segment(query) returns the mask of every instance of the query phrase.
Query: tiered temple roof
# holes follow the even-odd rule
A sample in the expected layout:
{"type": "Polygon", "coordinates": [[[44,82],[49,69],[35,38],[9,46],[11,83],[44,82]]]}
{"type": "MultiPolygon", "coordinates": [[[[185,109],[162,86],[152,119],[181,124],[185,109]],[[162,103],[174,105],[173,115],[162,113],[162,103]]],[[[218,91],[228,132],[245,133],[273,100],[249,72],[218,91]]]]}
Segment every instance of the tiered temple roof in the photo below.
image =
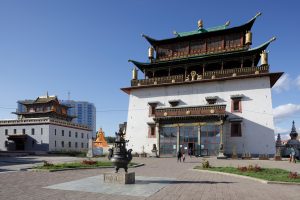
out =
{"type": "Polygon", "coordinates": [[[67,114],[68,110],[70,107],[66,105],[60,104],[57,97],[55,96],[49,96],[47,92],[47,95],[38,97],[36,100],[27,100],[17,102],[25,106],[25,111],[23,112],[17,111],[12,113],[17,114],[19,119],[49,117],[68,121],[70,121],[77,116],[71,116],[67,114]]]}
{"type": "Polygon", "coordinates": [[[159,40],[143,35],[151,45],[148,57],[150,62],[142,62],[131,60],[128,61],[132,63],[144,74],[144,79],[138,79],[137,74],[137,69],[133,69],[133,75],[131,83],[131,87],[121,89],[128,94],[131,89],[143,87],[156,87],[161,85],[184,84],[189,84],[197,82],[202,82],[222,80],[247,78],[267,76],[270,77],[270,86],[273,86],[283,73],[282,72],[274,73],[269,73],[268,54],[266,50],[270,43],[276,39],[275,37],[260,45],[254,48],[250,48],[252,41],[252,36],[251,29],[256,19],[262,13],[259,13],[246,23],[240,26],[228,28],[229,22],[221,26],[210,28],[203,28],[203,24],[202,20],[198,22],[198,29],[190,32],[175,32],[175,37],[159,40]]]}

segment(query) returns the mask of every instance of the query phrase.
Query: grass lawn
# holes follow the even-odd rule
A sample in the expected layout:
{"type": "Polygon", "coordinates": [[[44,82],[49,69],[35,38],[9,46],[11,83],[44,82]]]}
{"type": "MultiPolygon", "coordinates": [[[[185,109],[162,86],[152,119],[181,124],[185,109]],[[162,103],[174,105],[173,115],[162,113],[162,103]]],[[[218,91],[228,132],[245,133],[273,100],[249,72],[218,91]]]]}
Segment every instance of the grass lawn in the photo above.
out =
{"type": "MultiPolygon", "coordinates": [[[[113,167],[112,163],[109,161],[98,161],[94,164],[84,164],[81,162],[72,162],[64,163],[54,164],[38,166],[33,167],[33,169],[44,169],[51,170],[68,169],[85,168],[90,168],[107,167],[113,167]]],[[[130,167],[137,164],[135,163],[130,163],[129,162],[128,167],[130,167]]]]}
{"type": "Polygon", "coordinates": [[[213,171],[224,172],[226,173],[237,174],[239,175],[252,177],[269,181],[289,182],[295,182],[300,183],[300,178],[296,178],[296,179],[289,178],[289,173],[291,172],[282,169],[270,168],[262,168],[261,171],[256,172],[252,171],[248,171],[244,172],[241,171],[236,168],[232,167],[219,167],[203,168],[199,166],[198,166],[194,168],[197,169],[213,171]]]}

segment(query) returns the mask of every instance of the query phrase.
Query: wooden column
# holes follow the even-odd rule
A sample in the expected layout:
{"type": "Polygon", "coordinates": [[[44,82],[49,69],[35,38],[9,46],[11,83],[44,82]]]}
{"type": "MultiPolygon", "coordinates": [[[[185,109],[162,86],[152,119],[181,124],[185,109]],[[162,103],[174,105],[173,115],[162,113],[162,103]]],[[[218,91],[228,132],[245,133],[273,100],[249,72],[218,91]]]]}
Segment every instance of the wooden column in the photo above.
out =
{"type": "Polygon", "coordinates": [[[224,68],[224,61],[222,59],[221,66],[221,70],[225,69],[224,68]]]}
{"type": "Polygon", "coordinates": [[[169,66],[168,75],[169,76],[170,76],[170,72],[171,70],[169,66]]]}
{"type": "Polygon", "coordinates": [[[159,158],[160,155],[160,138],[159,127],[159,123],[156,123],[155,127],[155,131],[157,140],[157,154],[159,158]]]}
{"type": "Polygon", "coordinates": [[[185,67],[185,74],[184,81],[186,79],[187,73],[187,67],[185,67]]]}
{"type": "Polygon", "coordinates": [[[244,59],[242,57],[241,62],[241,68],[243,68],[244,59]]]}
{"type": "Polygon", "coordinates": [[[224,150],[223,135],[223,127],[224,123],[222,119],[221,122],[219,126],[220,128],[220,142],[219,151],[219,155],[216,157],[221,159],[223,158],[227,158],[226,157],[224,154],[224,150]]]}
{"type": "Polygon", "coordinates": [[[178,124],[177,127],[177,147],[176,150],[177,148],[176,154],[179,150],[180,146],[180,128],[178,124]]]}
{"type": "Polygon", "coordinates": [[[146,79],[146,70],[144,70],[144,79],[146,79]]]}
{"type": "Polygon", "coordinates": [[[197,143],[199,148],[198,151],[199,155],[201,155],[201,127],[202,126],[198,125],[198,143],[197,143]]]}
{"type": "Polygon", "coordinates": [[[203,75],[202,73],[203,77],[204,79],[205,68],[205,64],[203,64],[203,75]]]}
{"type": "Polygon", "coordinates": [[[253,55],[252,60],[252,67],[254,67],[254,63],[255,57],[253,55]]]}

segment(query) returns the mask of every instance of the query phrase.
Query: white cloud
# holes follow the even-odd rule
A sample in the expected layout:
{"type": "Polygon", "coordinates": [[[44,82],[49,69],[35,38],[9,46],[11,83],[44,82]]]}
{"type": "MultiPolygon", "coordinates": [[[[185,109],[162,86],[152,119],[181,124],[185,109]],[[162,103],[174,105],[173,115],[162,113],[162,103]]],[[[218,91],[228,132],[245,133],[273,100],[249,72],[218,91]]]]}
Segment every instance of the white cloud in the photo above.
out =
{"type": "Polygon", "coordinates": [[[278,106],[277,107],[273,109],[274,118],[275,120],[287,118],[299,113],[300,115],[300,103],[299,105],[295,104],[289,104],[291,103],[287,104],[286,104],[278,106]]]}
{"type": "Polygon", "coordinates": [[[290,135],[288,134],[280,134],[282,142],[284,140],[289,140],[290,139],[290,135]]]}
{"type": "Polygon", "coordinates": [[[300,74],[296,79],[296,84],[299,89],[300,89],[300,74]]]}
{"type": "Polygon", "coordinates": [[[275,129],[275,133],[277,136],[278,133],[282,134],[286,134],[290,131],[289,130],[284,128],[278,127],[276,125],[275,129]]]}
{"type": "MultiPolygon", "coordinates": [[[[290,87],[291,80],[289,74],[284,74],[276,83],[273,87],[274,88],[272,88],[275,92],[280,93],[284,91],[288,91],[290,87]]],[[[300,83],[300,76],[298,76],[299,78],[299,85],[300,83]]]]}

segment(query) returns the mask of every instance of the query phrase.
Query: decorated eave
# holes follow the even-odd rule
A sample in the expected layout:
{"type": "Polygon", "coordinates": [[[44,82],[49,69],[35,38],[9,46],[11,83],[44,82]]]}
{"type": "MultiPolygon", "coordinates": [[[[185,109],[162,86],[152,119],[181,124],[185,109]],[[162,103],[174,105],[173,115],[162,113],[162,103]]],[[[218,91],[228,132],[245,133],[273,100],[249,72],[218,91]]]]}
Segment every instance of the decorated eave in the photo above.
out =
{"type": "Polygon", "coordinates": [[[211,35],[217,34],[230,33],[234,32],[241,31],[245,32],[250,31],[257,17],[261,15],[259,11],[253,18],[243,25],[230,28],[227,28],[229,24],[228,22],[224,25],[206,29],[202,28],[200,28],[197,30],[189,32],[183,32],[179,33],[175,32],[176,37],[159,40],[150,37],[144,34],[141,35],[153,46],[156,47],[157,45],[171,43],[177,41],[181,41],[185,40],[190,39],[205,37],[211,35]]]}
{"type": "Polygon", "coordinates": [[[41,104],[47,104],[51,102],[54,102],[58,104],[62,107],[68,108],[72,108],[72,106],[69,106],[65,104],[60,104],[56,96],[52,96],[48,97],[39,97],[35,100],[30,100],[18,101],[18,103],[19,103],[26,106],[28,105],[41,104]]]}
{"type": "Polygon", "coordinates": [[[213,105],[205,106],[201,105],[197,106],[182,106],[174,108],[175,107],[157,108],[155,114],[154,121],[169,121],[199,119],[221,119],[219,120],[224,119],[227,117],[226,110],[226,105],[221,104],[219,105],[213,105]]]}
{"type": "Polygon", "coordinates": [[[53,110],[48,110],[50,111],[46,111],[30,112],[12,112],[12,114],[20,115],[29,116],[35,116],[49,114],[59,116],[63,116],[65,118],[77,118],[77,116],[73,115],[69,115],[65,114],[67,115],[60,114],[53,110]]]}
{"type": "Polygon", "coordinates": [[[212,79],[206,79],[191,81],[187,81],[189,82],[184,81],[172,83],[165,83],[157,85],[155,84],[138,86],[134,86],[123,88],[120,89],[129,95],[131,92],[131,90],[138,89],[148,88],[164,86],[168,86],[183,85],[199,83],[211,82],[222,81],[230,80],[243,79],[250,78],[265,77],[269,77],[270,79],[270,87],[273,87],[278,80],[283,74],[283,72],[276,72],[272,73],[268,72],[265,72],[265,73],[241,75],[239,76],[231,76],[218,78],[212,79]]]}
{"type": "MultiPolygon", "coordinates": [[[[177,66],[188,62],[188,63],[192,64],[193,63],[197,63],[207,61],[211,61],[229,58],[231,59],[233,58],[247,56],[258,55],[264,50],[268,47],[270,43],[276,39],[275,37],[274,37],[270,39],[270,40],[255,48],[250,49],[246,50],[242,50],[233,52],[228,52],[216,53],[206,54],[198,56],[193,56],[189,57],[181,58],[165,61],[160,61],[151,63],[147,62],[140,62],[133,60],[129,60],[127,61],[131,62],[143,72],[146,69],[150,69],[164,67],[177,67],[177,66]]],[[[255,66],[259,61],[260,57],[258,56],[255,60],[255,66]]]]}

